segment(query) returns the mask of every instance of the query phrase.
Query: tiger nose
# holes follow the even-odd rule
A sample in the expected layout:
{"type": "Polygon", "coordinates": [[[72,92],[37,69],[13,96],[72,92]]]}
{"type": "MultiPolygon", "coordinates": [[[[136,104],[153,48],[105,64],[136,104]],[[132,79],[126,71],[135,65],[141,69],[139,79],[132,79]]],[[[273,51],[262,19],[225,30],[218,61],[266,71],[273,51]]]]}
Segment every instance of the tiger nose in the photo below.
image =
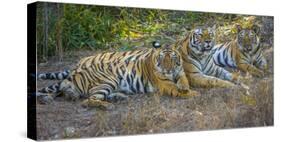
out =
{"type": "Polygon", "coordinates": [[[205,42],[209,44],[210,42],[211,44],[211,40],[205,40],[205,42]]]}
{"type": "Polygon", "coordinates": [[[250,51],[252,47],[249,45],[244,45],[244,47],[246,51],[250,51]]]}
{"type": "Polygon", "coordinates": [[[249,52],[251,49],[250,45],[249,47],[246,48],[249,52]]]}
{"type": "Polygon", "coordinates": [[[164,73],[169,74],[173,73],[172,72],[172,70],[165,70],[164,73]]]}

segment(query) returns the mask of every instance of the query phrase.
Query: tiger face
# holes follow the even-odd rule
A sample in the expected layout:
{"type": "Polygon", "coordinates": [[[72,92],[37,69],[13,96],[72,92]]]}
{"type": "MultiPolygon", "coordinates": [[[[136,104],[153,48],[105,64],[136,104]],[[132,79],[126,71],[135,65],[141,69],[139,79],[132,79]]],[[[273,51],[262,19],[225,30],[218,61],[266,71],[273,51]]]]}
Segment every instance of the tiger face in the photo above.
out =
{"type": "Polygon", "coordinates": [[[166,77],[170,79],[170,80],[174,80],[174,79],[177,75],[182,69],[182,60],[179,52],[178,51],[171,48],[170,45],[163,45],[165,46],[158,49],[156,49],[156,51],[153,55],[152,60],[153,58],[153,64],[155,68],[156,73],[166,77]]]}
{"type": "Polygon", "coordinates": [[[238,25],[237,27],[238,35],[237,33],[237,38],[238,46],[239,50],[247,53],[251,53],[255,52],[258,47],[259,43],[259,38],[257,34],[259,30],[260,29],[256,26],[254,26],[250,29],[242,29],[242,27],[238,25]]]}
{"type": "Polygon", "coordinates": [[[199,56],[209,55],[209,51],[212,49],[215,44],[215,33],[216,27],[215,25],[212,27],[205,27],[197,28],[191,33],[190,40],[190,46],[189,46],[192,52],[199,56]]]}

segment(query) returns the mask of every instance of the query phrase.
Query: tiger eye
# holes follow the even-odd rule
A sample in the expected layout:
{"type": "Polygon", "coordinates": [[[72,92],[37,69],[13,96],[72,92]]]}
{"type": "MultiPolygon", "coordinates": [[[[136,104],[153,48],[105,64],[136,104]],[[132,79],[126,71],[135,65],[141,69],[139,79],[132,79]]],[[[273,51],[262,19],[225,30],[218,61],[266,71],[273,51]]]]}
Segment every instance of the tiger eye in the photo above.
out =
{"type": "Polygon", "coordinates": [[[254,37],[254,33],[253,32],[249,32],[249,37],[254,37]]]}
{"type": "Polygon", "coordinates": [[[197,39],[201,39],[203,37],[201,35],[197,34],[196,37],[197,39]]]}
{"type": "Polygon", "coordinates": [[[240,32],[239,35],[239,37],[243,37],[245,33],[244,32],[240,32]]]}

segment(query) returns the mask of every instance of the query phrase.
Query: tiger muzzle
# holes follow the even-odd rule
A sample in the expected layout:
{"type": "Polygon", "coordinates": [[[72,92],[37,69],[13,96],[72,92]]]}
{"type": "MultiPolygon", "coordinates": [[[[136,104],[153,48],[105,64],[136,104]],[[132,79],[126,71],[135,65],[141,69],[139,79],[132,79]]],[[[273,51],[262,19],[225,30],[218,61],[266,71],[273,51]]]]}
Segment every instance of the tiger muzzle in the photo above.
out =
{"type": "Polygon", "coordinates": [[[252,46],[250,45],[245,45],[244,47],[244,51],[250,52],[252,50],[252,46]]]}

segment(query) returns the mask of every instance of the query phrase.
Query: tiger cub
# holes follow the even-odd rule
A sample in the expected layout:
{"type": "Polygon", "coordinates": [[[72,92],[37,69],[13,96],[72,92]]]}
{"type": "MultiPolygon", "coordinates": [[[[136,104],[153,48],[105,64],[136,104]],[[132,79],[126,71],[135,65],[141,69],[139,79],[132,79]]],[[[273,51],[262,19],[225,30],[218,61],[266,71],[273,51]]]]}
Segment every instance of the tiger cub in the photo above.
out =
{"type": "Polygon", "coordinates": [[[103,53],[81,59],[77,66],[74,70],[70,71],[68,75],[64,72],[51,75],[39,75],[43,79],[49,79],[48,77],[56,78],[55,76],[65,77],[65,79],[60,82],[48,87],[39,90],[40,93],[50,93],[54,95],[48,96],[53,98],[58,94],[62,93],[67,96],[73,99],[77,99],[81,97],[86,97],[82,104],[85,106],[104,107],[113,106],[109,101],[126,98],[128,94],[133,94],[156,93],[186,98],[197,94],[197,92],[189,89],[189,83],[184,72],[182,65],[183,61],[179,52],[173,49],[168,45],[164,45],[164,47],[138,50],[123,52],[115,52],[103,53]]]}
{"type": "Polygon", "coordinates": [[[213,48],[215,44],[215,34],[216,26],[211,27],[198,27],[193,30],[182,39],[178,40],[174,45],[174,48],[178,50],[181,55],[183,59],[183,67],[186,74],[190,82],[190,85],[196,87],[212,88],[213,87],[232,87],[236,85],[230,81],[236,82],[238,78],[238,75],[229,72],[223,68],[215,64],[212,54],[213,54],[213,48]]]}
{"type": "Polygon", "coordinates": [[[262,53],[262,50],[260,46],[260,42],[258,34],[259,32],[259,28],[256,24],[250,28],[243,28],[239,25],[237,25],[237,30],[238,32],[236,38],[230,42],[222,44],[216,45],[215,48],[215,53],[213,54],[213,58],[216,64],[221,66],[223,67],[227,67],[240,70],[244,72],[248,72],[253,75],[258,77],[262,77],[264,73],[262,72],[267,69],[267,62],[265,58],[262,53]]]}

